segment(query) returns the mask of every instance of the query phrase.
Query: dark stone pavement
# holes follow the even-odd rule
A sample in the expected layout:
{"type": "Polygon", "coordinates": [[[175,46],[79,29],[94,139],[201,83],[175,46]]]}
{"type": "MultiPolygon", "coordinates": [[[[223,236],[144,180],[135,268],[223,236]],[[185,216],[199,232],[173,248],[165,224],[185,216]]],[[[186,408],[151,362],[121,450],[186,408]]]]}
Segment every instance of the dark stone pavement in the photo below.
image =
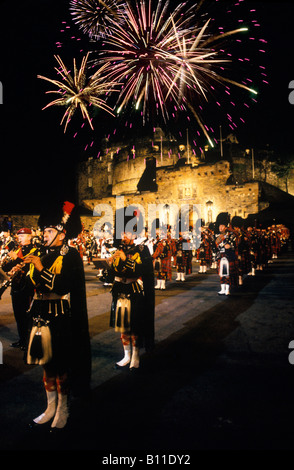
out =
{"type": "MultiPolygon", "coordinates": [[[[294,254],[290,250],[268,265],[266,269],[246,278],[244,284],[227,297],[217,296],[218,279],[216,274],[210,274],[202,281],[197,280],[197,274],[181,288],[200,299],[201,286],[207,286],[209,296],[214,299],[211,305],[189,316],[178,328],[156,343],[153,353],[142,354],[141,367],[138,372],[132,373],[128,370],[116,373],[92,388],[91,396],[72,401],[70,424],[67,432],[56,437],[45,433],[33,435],[15,421],[13,415],[7,416],[2,408],[0,413],[13,424],[10,429],[0,428],[0,450],[87,451],[96,451],[101,458],[105,455],[154,454],[158,453],[199,455],[199,451],[290,451],[294,449],[294,366],[289,361],[289,342],[294,339],[294,310],[293,306],[294,280],[294,254]]],[[[155,294],[165,296],[166,307],[170,309],[178,296],[175,284],[171,284],[169,291],[155,294]]],[[[32,404],[19,400],[16,405],[26,414],[40,412],[40,402],[32,404]]],[[[34,397],[42,390],[35,380],[29,386],[36,389],[34,397]]],[[[4,397],[3,387],[8,385],[5,381],[1,386],[4,397]]],[[[28,380],[24,372],[23,381],[28,380]]]]}

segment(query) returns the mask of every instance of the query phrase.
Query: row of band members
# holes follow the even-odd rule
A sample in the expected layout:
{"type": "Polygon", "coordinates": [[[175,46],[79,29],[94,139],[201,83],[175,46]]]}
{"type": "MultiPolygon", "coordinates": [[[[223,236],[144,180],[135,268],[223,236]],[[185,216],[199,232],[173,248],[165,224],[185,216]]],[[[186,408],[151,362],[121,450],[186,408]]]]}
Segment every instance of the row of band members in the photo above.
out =
{"type": "MultiPolygon", "coordinates": [[[[244,230],[244,221],[238,217],[234,217],[231,223],[228,213],[223,213],[218,216],[216,223],[207,227],[202,224],[199,235],[186,236],[181,234],[178,239],[172,238],[171,231],[157,228],[156,233],[156,238],[149,238],[146,231],[143,237],[136,237],[134,242],[138,244],[145,243],[152,255],[156,282],[155,289],[166,289],[166,281],[172,281],[172,268],[176,269],[176,281],[185,281],[185,276],[192,273],[192,261],[195,257],[199,263],[199,273],[206,273],[209,268],[217,268],[221,258],[227,258],[230,264],[222,270],[223,285],[219,294],[229,294],[229,286],[234,287],[243,284],[243,277],[248,274],[255,275],[256,270],[262,270],[271,259],[276,258],[286,245],[289,239],[289,229],[282,225],[273,225],[263,229],[255,229],[250,226],[244,230]]],[[[78,250],[82,258],[90,264],[95,257],[106,258],[110,257],[115,248],[113,243],[113,239],[102,235],[99,239],[86,229],[74,239],[68,243],[78,250]]],[[[0,259],[4,259],[15,243],[9,232],[2,232],[0,239],[0,259]]],[[[36,246],[41,244],[42,236],[39,230],[25,229],[30,233],[25,243],[29,241],[36,246]]],[[[104,282],[105,286],[113,284],[104,269],[99,269],[97,277],[104,282]]],[[[17,235],[19,240],[20,230],[17,235]]]]}
{"type": "MultiPolygon", "coordinates": [[[[91,388],[91,368],[92,360],[88,320],[83,255],[93,241],[91,235],[86,233],[81,237],[82,227],[79,215],[74,205],[67,202],[53,206],[40,216],[39,225],[43,233],[42,244],[35,239],[33,244],[31,230],[24,228],[18,231],[18,248],[9,250],[9,259],[2,264],[2,270],[11,286],[12,302],[20,339],[15,345],[23,350],[26,364],[38,364],[43,366],[43,380],[46,398],[45,411],[31,421],[28,426],[33,430],[47,429],[51,432],[59,432],[67,429],[70,410],[70,398],[89,395],[91,388]]],[[[115,248],[106,259],[101,257],[99,261],[103,267],[106,263],[112,286],[112,300],[110,308],[110,324],[120,335],[124,357],[114,365],[118,368],[127,368],[131,371],[137,371],[140,365],[140,351],[143,347],[148,352],[153,349],[155,342],[154,318],[155,310],[155,289],[159,286],[158,282],[170,279],[172,257],[177,270],[177,280],[184,280],[183,274],[191,273],[193,250],[183,249],[184,238],[174,239],[170,238],[162,239],[159,234],[150,247],[145,243],[135,243],[136,234],[125,232],[113,235],[115,248]],[[156,286],[153,280],[156,272],[156,286]]],[[[234,228],[229,227],[229,215],[225,213],[218,217],[214,231],[203,226],[200,245],[194,252],[200,264],[200,272],[204,272],[213,262],[218,264],[221,286],[220,294],[228,294],[233,284],[244,272],[262,267],[286,246],[290,236],[288,228],[281,226],[262,230],[234,228]]],[[[122,208],[126,225],[129,219],[122,208]]]]}

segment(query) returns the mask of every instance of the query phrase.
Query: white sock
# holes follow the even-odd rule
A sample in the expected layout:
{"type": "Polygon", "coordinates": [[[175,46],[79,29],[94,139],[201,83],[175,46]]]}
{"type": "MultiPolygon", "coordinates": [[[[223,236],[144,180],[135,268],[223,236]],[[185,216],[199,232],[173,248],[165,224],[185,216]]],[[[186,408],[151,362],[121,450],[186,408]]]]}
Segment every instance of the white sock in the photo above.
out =
{"type": "Polygon", "coordinates": [[[57,391],[47,391],[46,389],[47,401],[47,407],[45,411],[39,416],[33,420],[36,424],[43,424],[49,421],[52,419],[55,413],[57,404],[57,391]]]}
{"type": "Polygon", "coordinates": [[[69,414],[68,405],[68,395],[66,394],[60,394],[59,392],[58,397],[58,403],[56,413],[53,421],[51,427],[53,428],[55,427],[59,429],[64,428],[67,422],[69,414]]]}
{"type": "Polygon", "coordinates": [[[225,284],[221,284],[221,291],[218,292],[218,294],[225,294],[225,284]]]}
{"type": "Polygon", "coordinates": [[[132,356],[130,366],[130,368],[139,368],[139,361],[140,363],[139,354],[139,348],[137,347],[133,347],[132,356]]]}
{"type": "Polygon", "coordinates": [[[131,347],[130,345],[126,345],[125,347],[124,345],[124,356],[122,360],[116,363],[118,366],[122,367],[126,365],[130,362],[131,358],[131,347]]]}

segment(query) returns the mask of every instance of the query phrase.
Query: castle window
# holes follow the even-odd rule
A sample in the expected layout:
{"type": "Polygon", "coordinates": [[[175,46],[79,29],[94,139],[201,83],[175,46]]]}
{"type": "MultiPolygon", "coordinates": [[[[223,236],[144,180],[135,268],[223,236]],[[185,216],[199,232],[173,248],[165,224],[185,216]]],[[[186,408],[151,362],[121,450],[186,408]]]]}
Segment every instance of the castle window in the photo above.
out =
{"type": "Polygon", "coordinates": [[[93,185],[93,179],[92,178],[88,178],[88,188],[91,188],[93,185]]]}
{"type": "Polygon", "coordinates": [[[190,187],[186,187],[185,190],[185,196],[187,197],[191,197],[191,188],[190,187]]]}

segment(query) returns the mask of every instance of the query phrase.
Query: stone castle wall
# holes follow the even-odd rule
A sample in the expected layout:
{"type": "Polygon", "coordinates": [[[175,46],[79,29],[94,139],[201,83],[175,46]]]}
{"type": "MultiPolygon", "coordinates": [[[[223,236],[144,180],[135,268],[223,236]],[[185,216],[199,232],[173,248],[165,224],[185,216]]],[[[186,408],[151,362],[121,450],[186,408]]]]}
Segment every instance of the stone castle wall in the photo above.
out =
{"type": "Polygon", "coordinates": [[[232,169],[234,176],[235,180],[240,184],[249,181],[254,180],[258,181],[265,182],[282,190],[289,193],[289,194],[294,195],[294,170],[290,170],[288,177],[279,177],[273,170],[275,163],[270,161],[264,161],[256,160],[252,161],[251,157],[233,157],[232,162],[232,169]]]}
{"type": "MultiPolygon", "coordinates": [[[[245,218],[251,213],[256,213],[260,209],[259,198],[259,182],[246,183],[242,185],[231,185],[226,183],[231,175],[229,162],[221,161],[216,164],[194,167],[187,165],[180,167],[162,167],[157,169],[157,178],[158,190],[154,192],[136,192],[125,194],[120,201],[115,195],[105,198],[99,198],[83,200],[86,207],[91,210],[99,208],[100,217],[105,217],[104,206],[110,207],[113,215],[119,204],[127,206],[133,204],[141,206],[147,224],[151,209],[154,216],[154,204],[156,211],[156,216],[173,226],[176,222],[179,213],[183,213],[190,219],[194,206],[198,206],[198,215],[207,223],[215,221],[217,215],[221,212],[229,212],[232,216],[237,215],[245,218]]],[[[96,220],[100,225],[98,216],[96,220]]]]}

